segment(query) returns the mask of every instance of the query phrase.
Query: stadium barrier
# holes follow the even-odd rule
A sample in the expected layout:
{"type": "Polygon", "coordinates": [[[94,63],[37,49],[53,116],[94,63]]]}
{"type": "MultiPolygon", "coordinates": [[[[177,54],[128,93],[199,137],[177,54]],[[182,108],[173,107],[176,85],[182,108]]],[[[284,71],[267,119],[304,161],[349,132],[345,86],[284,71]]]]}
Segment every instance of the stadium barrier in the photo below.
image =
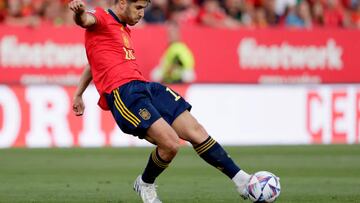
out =
{"type": "MultiPolygon", "coordinates": [[[[312,144],[350,144],[359,143],[360,130],[360,85],[330,85],[304,86],[284,85],[280,86],[264,85],[208,85],[194,84],[186,86],[182,85],[171,87],[187,99],[194,107],[192,112],[205,127],[211,135],[224,145],[312,144]]],[[[54,85],[46,86],[14,86],[0,85],[0,148],[15,147],[71,147],[75,146],[86,147],[115,146],[147,146],[146,142],[122,133],[115,124],[109,112],[104,112],[97,106],[98,94],[96,90],[92,85],[84,94],[86,109],[84,117],[75,117],[71,111],[71,101],[75,88],[54,85]]]]}

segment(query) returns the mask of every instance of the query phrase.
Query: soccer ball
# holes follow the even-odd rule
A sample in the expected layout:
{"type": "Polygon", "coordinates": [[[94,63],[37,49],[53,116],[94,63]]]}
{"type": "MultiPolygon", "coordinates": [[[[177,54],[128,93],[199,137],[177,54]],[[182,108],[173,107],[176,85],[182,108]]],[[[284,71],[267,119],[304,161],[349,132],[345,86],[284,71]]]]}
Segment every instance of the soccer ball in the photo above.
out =
{"type": "Polygon", "coordinates": [[[247,189],[249,193],[249,198],[252,202],[261,203],[269,203],[273,202],[277,199],[280,194],[281,189],[279,180],[280,180],[278,177],[271,173],[266,171],[259,171],[252,175],[249,182],[247,186],[247,189]]]}

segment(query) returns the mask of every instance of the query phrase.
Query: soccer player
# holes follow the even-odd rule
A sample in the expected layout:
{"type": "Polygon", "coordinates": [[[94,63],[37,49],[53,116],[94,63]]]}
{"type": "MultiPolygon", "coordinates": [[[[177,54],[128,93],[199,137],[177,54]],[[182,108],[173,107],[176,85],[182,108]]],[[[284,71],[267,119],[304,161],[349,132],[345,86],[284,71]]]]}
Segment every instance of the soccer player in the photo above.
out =
{"type": "Polygon", "coordinates": [[[74,20],[80,26],[86,29],[85,38],[86,51],[90,67],[85,68],[74,96],[73,110],[78,117],[84,113],[84,104],[81,96],[92,79],[100,95],[98,104],[102,109],[111,111],[116,122],[122,131],[148,141],[156,146],[149,158],[143,173],[136,178],[134,185],[134,189],[145,203],[160,203],[155,187],[155,180],[168,166],[179,150],[179,138],[183,139],[191,143],[198,155],[208,163],[221,171],[234,182],[240,195],[246,198],[248,194],[246,186],[250,178],[249,174],[239,168],[228,155],[219,143],[214,140],[190,113],[191,105],[175,92],[169,88],[159,83],[150,82],[145,79],[139,70],[131,41],[129,25],[133,27],[144,15],[144,10],[151,0],[113,0],[112,7],[106,10],[99,8],[87,11],[84,3],[80,0],[69,1],[69,7],[74,13],[74,20]]]}

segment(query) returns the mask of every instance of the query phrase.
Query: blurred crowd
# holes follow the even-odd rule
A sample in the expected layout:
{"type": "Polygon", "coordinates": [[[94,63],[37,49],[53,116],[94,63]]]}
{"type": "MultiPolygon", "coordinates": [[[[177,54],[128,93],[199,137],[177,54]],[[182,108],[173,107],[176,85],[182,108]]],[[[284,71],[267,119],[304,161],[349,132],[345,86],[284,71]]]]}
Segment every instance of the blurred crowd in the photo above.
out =
{"type": "MultiPolygon", "coordinates": [[[[141,24],[156,24],[170,22],[175,22],[179,24],[195,24],[213,27],[232,28],[242,27],[259,28],[281,26],[303,28],[326,27],[360,28],[360,0],[152,0],[151,6],[146,9],[145,16],[141,24]]],[[[63,25],[73,25],[72,14],[67,7],[68,0],[0,0],[0,23],[5,24],[25,26],[36,26],[44,24],[63,25]]],[[[89,8],[99,6],[106,8],[114,0],[85,0],[89,8]]]]}

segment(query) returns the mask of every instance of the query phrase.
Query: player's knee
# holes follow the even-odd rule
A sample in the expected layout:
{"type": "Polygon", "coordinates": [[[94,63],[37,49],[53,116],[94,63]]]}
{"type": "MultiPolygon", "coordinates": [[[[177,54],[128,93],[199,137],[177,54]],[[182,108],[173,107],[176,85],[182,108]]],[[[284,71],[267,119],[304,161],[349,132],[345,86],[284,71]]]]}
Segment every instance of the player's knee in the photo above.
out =
{"type": "Polygon", "coordinates": [[[197,123],[199,122],[195,123],[193,129],[191,130],[193,130],[195,134],[202,135],[206,134],[207,135],[205,128],[199,123],[197,123]]]}
{"type": "Polygon", "coordinates": [[[207,136],[209,136],[204,127],[200,124],[196,122],[192,127],[190,130],[189,135],[190,139],[191,138],[190,142],[193,144],[199,144],[201,143],[209,137],[207,136]]]}
{"type": "Polygon", "coordinates": [[[164,153],[162,153],[162,158],[166,160],[172,160],[176,155],[179,149],[180,145],[178,141],[174,142],[169,142],[162,146],[160,150],[164,153]]]}
{"type": "Polygon", "coordinates": [[[177,153],[179,149],[180,145],[179,142],[172,142],[172,143],[168,145],[167,150],[167,151],[169,155],[170,156],[174,157],[177,153]]]}

